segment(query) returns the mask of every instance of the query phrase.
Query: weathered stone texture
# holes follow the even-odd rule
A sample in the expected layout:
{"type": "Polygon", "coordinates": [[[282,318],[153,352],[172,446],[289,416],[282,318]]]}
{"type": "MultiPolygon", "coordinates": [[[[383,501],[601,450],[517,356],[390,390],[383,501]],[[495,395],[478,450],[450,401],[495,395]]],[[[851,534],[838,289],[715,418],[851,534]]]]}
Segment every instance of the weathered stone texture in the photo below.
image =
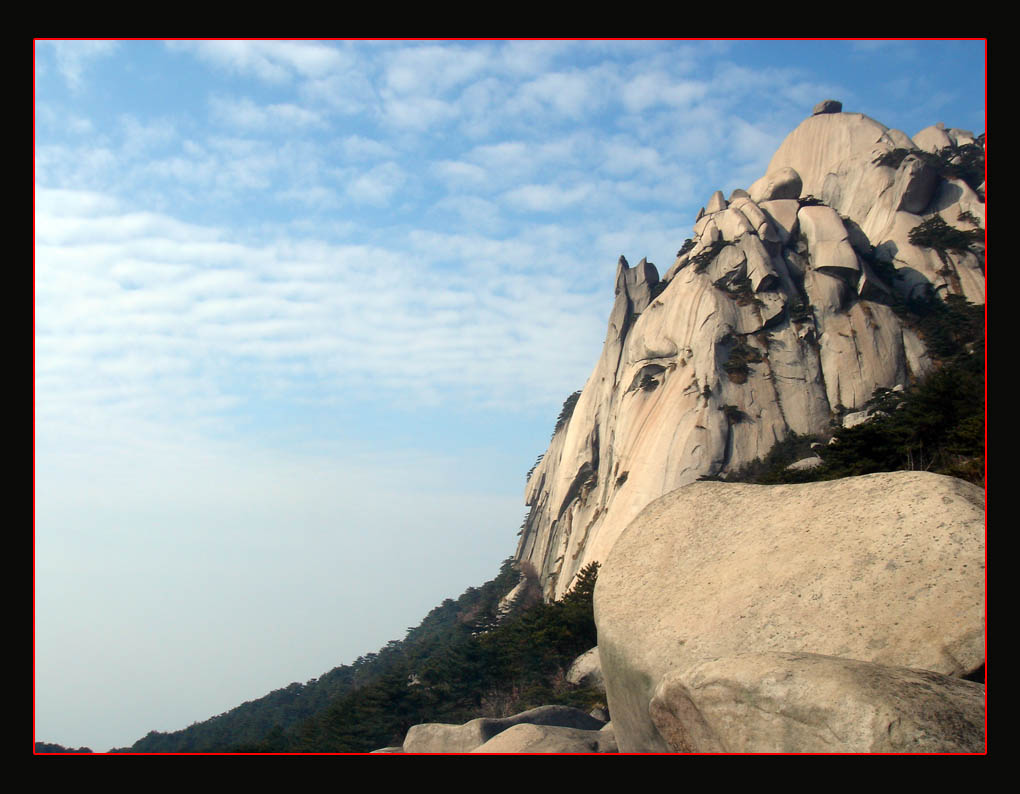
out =
{"type": "Polygon", "coordinates": [[[923,472],[896,472],[801,485],[763,486],[700,482],[675,490],[648,505],[620,537],[601,569],[595,595],[595,612],[608,701],[621,751],[670,750],[649,717],[649,704],[667,673],[684,671],[705,660],[747,653],[788,652],[815,653],[959,676],[976,670],[984,663],[984,507],[982,490],[966,482],[923,472]]]}

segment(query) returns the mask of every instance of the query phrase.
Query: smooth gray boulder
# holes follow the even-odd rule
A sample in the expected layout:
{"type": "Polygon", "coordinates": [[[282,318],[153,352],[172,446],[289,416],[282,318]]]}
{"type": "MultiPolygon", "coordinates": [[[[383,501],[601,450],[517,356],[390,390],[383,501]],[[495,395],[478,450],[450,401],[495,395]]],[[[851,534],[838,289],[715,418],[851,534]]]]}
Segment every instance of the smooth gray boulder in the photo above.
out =
{"type": "Polygon", "coordinates": [[[952,146],[953,142],[946,132],[942,124],[932,125],[922,130],[913,136],[913,142],[921,149],[930,153],[936,153],[941,149],[952,146]]]}
{"type": "Polygon", "coordinates": [[[869,415],[867,410],[847,413],[842,420],[842,426],[845,428],[850,428],[858,426],[865,423],[869,420],[869,415]]]}
{"type": "Polygon", "coordinates": [[[603,727],[603,723],[579,709],[563,706],[542,706],[505,718],[477,718],[461,725],[434,723],[421,724],[410,727],[404,741],[403,748],[405,753],[467,753],[482,745],[498,734],[515,725],[527,724],[573,728],[589,731],[597,731],[603,727]]]}
{"type": "Polygon", "coordinates": [[[622,752],[671,750],[649,717],[649,705],[662,678],[707,659],[746,653],[810,652],[963,676],[984,663],[984,507],[982,490],[961,480],[923,472],[893,472],[809,484],[765,486],[707,482],[692,483],[651,502],[623,531],[601,568],[594,603],[601,661],[617,740],[622,752]]]}
{"type": "Polygon", "coordinates": [[[746,654],[703,661],[682,672],[665,675],[650,703],[650,718],[673,752],[735,752],[976,753],[985,751],[985,687],[981,684],[926,671],[807,653],[746,654]]]}
{"type": "Polygon", "coordinates": [[[612,730],[585,730],[574,728],[529,724],[519,724],[511,727],[470,752],[477,754],[530,753],[556,753],[560,754],[581,753],[617,753],[618,749],[612,730]]]}
{"type": "Polygon", "coordinates": [[[801,194],[803,185],[801,176],[793,167],[783,166],[768,171],[765,176],[758,179],[749,188],[749,196],[754,202],[759,204],[764,201],[791,199],[797,199],[801,194]]]}
{"type": "Polygon", "coordinates": [[[838,113],[842,112],[842,103],[839,101],[830,99],[826,99],[818,103],[813,110],[812,115],[817,115],[834,113],[838,113]]]}
{"type": "Polygon", "coordinates": [[[605,686],[597,645],[575,659],[568,670],[565,677],[568,682],[576,685],[589,687],[605,691],[605,686]]]}
{"type": "Polygon", "coordinates": [[[806,458],[800,459],[786,467],[789,470],[793,470],[795,471],[812,469],[822,465],[823,462],[821,458],[817,456],[812,456],[806,458]]]}

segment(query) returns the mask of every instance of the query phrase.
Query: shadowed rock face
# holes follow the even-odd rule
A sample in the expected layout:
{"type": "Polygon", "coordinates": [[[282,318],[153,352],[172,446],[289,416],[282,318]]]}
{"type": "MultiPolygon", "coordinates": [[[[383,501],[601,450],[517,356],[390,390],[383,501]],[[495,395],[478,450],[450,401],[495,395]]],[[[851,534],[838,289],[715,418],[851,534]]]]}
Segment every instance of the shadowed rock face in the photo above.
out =
{"type": "Polygon", "coordinates": [[[651,501],[702,476],[723,473],[762,456],[789,433],[823,433],[837,407],[861,409],[876,388],[909,383],[932,367],[921,340],[885,303],[895,291],[906,294],[930,287],[983,303],[983,251],[941,253],[909,244],[909,230],[936,213],[960,228],[974,228],[959,217],[965,210],[983,224],[983,204],[963,182],[943,180],[908,155],[895,167],[877,162],[894,149],[919,150],[909,137],[860,114],[827,111],[808,118],[781,144],[765,176],[745,191],[713,195],[693,226],[693,247],[677,257],[660,281],[657,267],[643,260],[632,269],[621,256],[604,347],[569,420],[557,433],[526,485],[525,502],[532,508],[515,556],[536,565],[546,598],[561,597],[584,564],[604,560],[625,526],[651,501]],[[902,277],[886,282],[868,262],[872,255],[892,265],[902,277]]]}

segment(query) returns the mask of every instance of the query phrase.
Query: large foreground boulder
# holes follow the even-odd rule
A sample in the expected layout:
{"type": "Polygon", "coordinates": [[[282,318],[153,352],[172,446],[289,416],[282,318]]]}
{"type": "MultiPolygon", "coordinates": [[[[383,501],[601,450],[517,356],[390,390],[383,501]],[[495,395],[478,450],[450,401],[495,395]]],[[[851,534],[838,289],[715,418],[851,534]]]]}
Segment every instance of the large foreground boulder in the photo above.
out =
{"type": "Polygon", "coordinates": [[[666,674],[650,703],[650,715],[661,736],[678,752],[978,752],[984,751],[985,689],[982,684],[929,672],[821,655],[797,653],[743,654],[701,662],[683,672],[666,674]]]}
{"type": "MultiPolygon", "coordinates": [[[[468,753],[481,746],[497,735],[516,725],[525,724],[577,729],[585,731],[598,731],[606,724],[581,710],[565,706],[550,705],[538,707],[506,718],[477,718],[461,725],[434,723],[419,724],[411,727],[406,735],[403,747],[404,753],[468,753]]],[[[498,750],[494,752],[511,752],[507,750],[498,750]]]]}
{"type": "Polygon", "coordinates": [[[625,529],[602,568],[595,593],[595,614],[608,703],[621,752],[672,751],[650,717],[648,707],[668,673],[682,673],[707,660],[749,653],[805,652],[961,676],[979,668],[984,662],[984,507],[982,490],[961,480],[922,472],[893,472],[819,483],[771,486],[697,482],[652,501],[625,529]]]}

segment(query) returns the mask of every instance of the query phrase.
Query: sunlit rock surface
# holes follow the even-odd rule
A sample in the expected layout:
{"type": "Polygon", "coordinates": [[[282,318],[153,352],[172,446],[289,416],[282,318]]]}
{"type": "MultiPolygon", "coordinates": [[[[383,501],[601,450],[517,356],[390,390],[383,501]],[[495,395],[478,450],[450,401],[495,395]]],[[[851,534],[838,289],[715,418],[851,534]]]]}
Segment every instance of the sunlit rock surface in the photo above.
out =
{"type": "MultiPolygon", "coordinates": [[[[909,231],[936,213],[958,229],[984,226],[983,202],[962,180],[945,180],[909,152],[936,146],[935,135],[926,132],[918,142],[859,113],[838,112],[828,103],[823,111],[806,119],[782,142],[765,175],[746,190],[712,194],[693,226],[691,242],[659,278],[659,268],[643,260],[633,268],[621,256],[603,351],[568,420],[558,432],[527,482],[524,499],[531,509],[515,556],[535,564],[546,598],[561,597],[584,564],[605,559],[625,526],[651,501],[702,476],[724,473],[765,454],[788,433],[822,433],[836,414],[862,409],[876,388],[907,384],[932,368],[922,340],[889,307],[894,295],[910,296],[928,288],[984,303],[983,248],[947,253],[911,245],[909,231]],[[902,158],[897,165],[882,165],[882,157],[897,149],[902,158]]],[[[951,142],[970,140],[961,131],[938,130],[951,142]]]]}

